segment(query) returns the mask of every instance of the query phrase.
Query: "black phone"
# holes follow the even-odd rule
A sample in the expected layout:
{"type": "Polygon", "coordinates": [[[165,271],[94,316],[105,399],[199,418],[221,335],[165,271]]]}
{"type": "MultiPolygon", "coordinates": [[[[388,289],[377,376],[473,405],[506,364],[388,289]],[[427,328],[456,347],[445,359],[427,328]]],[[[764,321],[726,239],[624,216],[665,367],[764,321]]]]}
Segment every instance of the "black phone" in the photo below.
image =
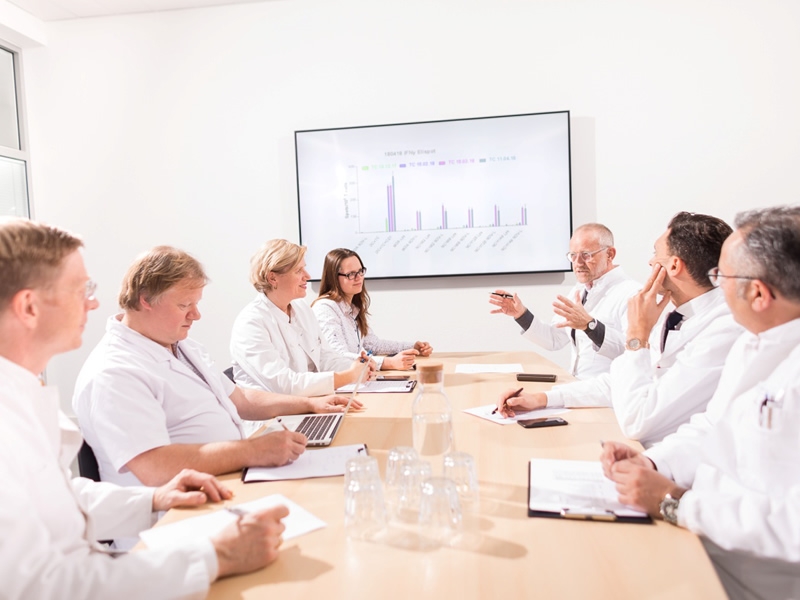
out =
{"type": "Polygon", "coordinates": [[[376,381],[406,381],[410,379],[410,376],[406,375],[380,375],[376,377],[376,381]]]}
{"type": "Polygon", "coordinates": [[[535,428],[567,425],[569,423],[561,417],[545,417],[543,418],[529,419],[516,421],[519,425],[525,428],[535,428]]]}
{"type": "Polygon", "coordinates": [[[516,376],[517,381],[532,382],[556,382],[557,378],[556,374],[545,374],[525,373],[521,373],[516,376]]]}

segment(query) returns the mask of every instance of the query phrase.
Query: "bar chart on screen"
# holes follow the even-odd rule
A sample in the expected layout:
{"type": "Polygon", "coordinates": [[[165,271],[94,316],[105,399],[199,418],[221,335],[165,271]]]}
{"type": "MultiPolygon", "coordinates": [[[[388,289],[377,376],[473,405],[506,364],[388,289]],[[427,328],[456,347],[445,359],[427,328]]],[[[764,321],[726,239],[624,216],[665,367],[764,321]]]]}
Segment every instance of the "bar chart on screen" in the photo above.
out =
{"type": "Polygon", "coordinates": [[[309,248],[310,273],[315,276],[314,256],[337,246],[357,250],[372,276],[381,277],[568,270],[562,251],[570,234],[570,188],[568,150],[564,136],[554,135],[552,119],[547,127],[541,125],[521,136],[517,124],[492,121],[491,135],[478,129],[473,136],[453,128],[452,123],[426,123],[396,128],[363,128],[354,132],[328,131],[302,152],[298,141],[298,168],[302,238],[309,248]],[[314,177],[302,178],[301,157],[313,165],[314,177]],[[363,129],[385,129],[378,135],[373,130],[368,137],[363,129]],[[315,211],[304,211],[303,199],[315,211]],[[353,136],[364,138],[355,143],[353,136]]]}

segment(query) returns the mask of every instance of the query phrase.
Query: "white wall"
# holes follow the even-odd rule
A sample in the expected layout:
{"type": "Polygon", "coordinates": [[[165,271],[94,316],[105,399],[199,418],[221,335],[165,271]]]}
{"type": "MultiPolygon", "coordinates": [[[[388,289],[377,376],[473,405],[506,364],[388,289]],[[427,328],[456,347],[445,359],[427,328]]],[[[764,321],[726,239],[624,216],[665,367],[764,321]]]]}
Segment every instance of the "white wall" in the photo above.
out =
{"type": "MultiPolygon", "coordinates": [[[[84,348],[51,362],[49,377],[68,396],[85,355],[101,335],[125,268],[137,253],[162,242],[177,245],[198,255],[212,278],[202,305],[205,315],[192,332],[224,367],[228,362],[228,332],[235,315],[252,294],[247,281],[248,258],[263,241],[277,236],[297,240],[293,130],[569,109],[573,116],[573,174],[575,223],[598,219],[616,231],[620,261],[629,273],[643,281],[653,243],[671,215],[680,210],[708,212],[730,220],[739,209],[797,201],[800,157],[800,80],[800,2],[731,0],[605,1],[408,0],[397,2],[285,0],[228,7],[50,23],[45,47],[25,51],[35,214],[39,219],[69,228],[85,236],[88,268],[99,284],[101,305],[86,331],[84,348]]],[[[371,283],[375,330],[387,337],[428,339],[438,351],[528,349],[510,318],[488,315],[487,292],[498,284],[518,290],[535,313],[547,315],[552,298],[574,280],[570,274],[533,276],[456,278],[371,283]]]]}

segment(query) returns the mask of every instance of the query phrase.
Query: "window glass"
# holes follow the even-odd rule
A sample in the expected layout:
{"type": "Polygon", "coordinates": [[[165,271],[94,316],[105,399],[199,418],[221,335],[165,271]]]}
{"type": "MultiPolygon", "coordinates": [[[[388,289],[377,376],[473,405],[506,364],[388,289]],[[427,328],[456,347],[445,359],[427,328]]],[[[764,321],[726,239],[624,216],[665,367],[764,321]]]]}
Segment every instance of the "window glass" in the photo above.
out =
{"type": "Polygon", "coordinates": [[[0,47],[0,145],[19,150],[20,148],[18,118],[14,69],[14,54],[0,47]]]}
{"type": "Polygon", "coordinates": [[[25,217],[29,215],[25,162],[23,161],[0,156],[0,215],[25,217]]]}

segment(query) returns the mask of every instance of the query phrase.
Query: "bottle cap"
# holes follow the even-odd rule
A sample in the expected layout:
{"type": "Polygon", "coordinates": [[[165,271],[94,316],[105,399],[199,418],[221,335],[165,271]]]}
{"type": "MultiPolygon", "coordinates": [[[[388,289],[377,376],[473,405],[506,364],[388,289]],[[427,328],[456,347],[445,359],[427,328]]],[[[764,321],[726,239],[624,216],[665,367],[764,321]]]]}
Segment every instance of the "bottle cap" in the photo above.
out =
{"type": "Polygon", "coordinates": [[[420,379],[421,383],[437,383],[443,380],[443,363],[426,363],[418,365],[418,369],[420,373],[420,379]]]}

